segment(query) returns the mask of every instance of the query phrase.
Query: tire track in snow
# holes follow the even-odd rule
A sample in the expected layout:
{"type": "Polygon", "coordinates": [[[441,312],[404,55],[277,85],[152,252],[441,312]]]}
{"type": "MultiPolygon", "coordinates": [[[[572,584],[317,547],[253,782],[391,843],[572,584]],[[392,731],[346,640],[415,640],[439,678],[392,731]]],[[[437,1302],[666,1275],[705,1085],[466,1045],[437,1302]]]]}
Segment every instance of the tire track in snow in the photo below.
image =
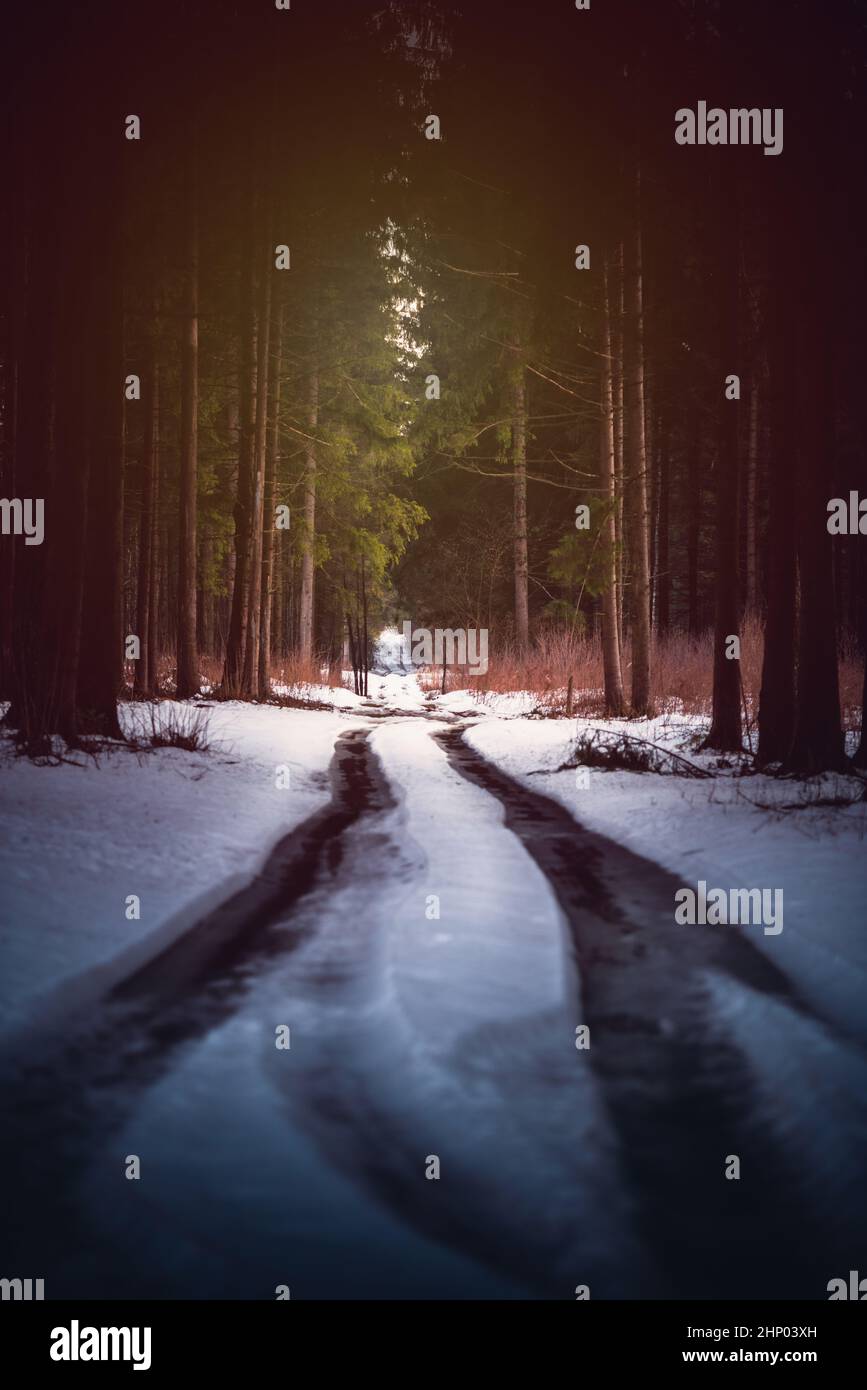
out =
{"type": "Polygon", "coordinates": [[[533,1296],[571,1298],[577,1282],[589,1283],[597,1296],[649,1293],[658,1275],[633,1237],[616,1151],[586,1058],[573,1046],[577,996],[561,914],[539,871],[503,825],[500,805],[456,776],[422,722],[412,718],[381,723],[374,746],[399,802],[393,810],[354,826],[348,838],[352,871],[329,904],[310,899],[303,910],[317,915],[320,929],[288,964],[283,980],[300,1041],[296,1069],[270,1064],[275,1083],[285,1094],[288,1113],[310,1133],[327,1159],[420,1233],[521,1283],[533,1296]],[[428,892],[442,894],[442,919],[426,920],[424,909],[428,892]],[[424,1180],[425,1159],[435,1153],[443,1164],[439,1182],[424,1180]]]}
{"type": "MultiPolygon", "coordinates": [[[[850,1144],[864,1143],[864,1056],[836,1038],[798,997],[786,976],[735,929],[690,930],[674,925],[675,876],[623,847],[583,828],[562,806],[516,782],[466,744],[461,727],[435,733],[458,773],[501,800],[508,825],[543,869],[570,924],[582,983],[584,1021],[591,1026],[590,1055],[621,1138],[623,1158],[638,1205],[638,1227],[668,1276],[662,1296],[714,1298],[821,1298],[834,1271],[856,1266],[867,1235],[864,1205],[834,1204],[820,1177],[811,1180],[804,1147],[813,1138],[813,1117],[786,1076],[787,1093],[774,1106],[767,1083],[715,1006],[714,978],[725,980],[731,993],[768,1000],[767,1019],[793,1026],[772,1047],[785,1047],[785,1038],[811,1032],[814,1057],[830,1050],[837,1070],[824,1068],[824,1081],[838,1081],[841,1067],[851,1094],[850,1144]],[[728,1154],[741,1157],[741,1180],[726,1181],[723,1168],[728,1154]]],[[[851,1155],[840,1151],[838,1165],[851,1172],[851,1155]]]]}
{"type": "MultiPolygon", "coordinates": [[[[845,1242],[833,1218],[818,1232],[818,1215],[766,1119],[768,1076],[760,1088],[714,1004],[713,975],[735,987],[734,1009],[750,990],[767,999],[772,1017],[798,1007],[785,978],[739,935],[672,932],[672,876],[576,824],[566,811],[501,774],[465,746],[456,727],[435,735],[456,771],[505,808],[506,821],[538,863],[571,926],[593,1041],[590,1055],[618,1134],[625,1179],[596,1125],[575,1140],[561,1106],[572,1104],[575,1075],[551,1041],[567,1017],[560,1009],[517,1012],[512,1020],[467,1021],[449,1049],[427,1048],[411,1015],[395,1020],[392,970],[386,958],[387,923],[371,924],[386,861],[392,878],[416,874],[425,861],[424,836],[402,850],[404,799],[399,765],[385,776],[362,728],[341,736],[331,764],[332,802],[280,842],[255,880],[106,996],[102,1008],[59,1036],[49,1030],[8,1066],[0,1086],[7,1124],[3,1177],[17,1198],[2,1241],[5,1258],[50,1272],[52,1255],[89,1242],[88,1215],[75,1190],[92,1161],[94,1142],[122,1129],[144,1092],[177,1069],[196,1044],[242,1012],[257,987],[310,1000],[320,1011],[308,1059],[288,1091],[275,1072],[273,1048],[265,1062],[290,1114],[301,1117],[331,1161],[408,1223],[454,1249],[512,1274],[536,1292],[569,1297],[569,1272],[603,1296],[824,1296],[824,1282],[863,1248],[863,1230],[850,1220],[845,1242]],[[641,1238],[667,1275],[648,1291],[647,1268],[629,1268],[628,1239],[600,1256],[605,1231],[619,1229],[634,1202],[641,1238]],[[593,1191],[586,1164],[568,1179],[570,1146],[594,1145],[593,1161],[611,1169],[611,1192],[593,1191]],[[453,1187],[418,1181],[419,1152],[434,1152],[444,1137],[453,1187]],[[739,1152],[746,1172],[740,1184],[724,1182],[723,1158],[739,1152]],[[354,928],[331,936],[322,926],[329,912],[354,928]],[[590,1230],[587,1200],[607,1209],[590,1230]],[[572,1181],[578,1214],[563,1200],[572,1181]]],[[[573,1095],[576,1122],[589,1096],[573,1095]]],[[[426,743],[424,718],[410,720],[426,743]]],[[[450,1007],[443,995],[429,1006],[450,1007]]]]}
{"type": "MultiPolygon", "coordinates": [[[[219,1091],[221,1078],[211,1075],[219,1048],[198,1056],[194,1045],[251,1015],[283,1018],[294,987],[313,1015],[310,1027],[293,1025],[294,1069],[276,1065],[272,1039],[261,1060],[293,1117],[301,1116],[334,1167],[400,1217],[407,1227],[501,1274],[499,1283],[467,1266],[457,1296],[509,1296],[510,1278],[529,1291],[569,1297],[574,1280],[593,1278],[605,1261],[591,1237],[582,1263],[581,1239],[586,1213],[551,1212],[546,1178],[568,1183],[573,1156],[545,1110],[575,1078],[568,1028],[550,1063],[559,1013],[534,1013],[530,1001],[501,1021],[463,1014],[459,1047],[433,1059],[413,1019],[394,1012],[385,962],[386,941],[370,924],[382,880],[416,873],[426,854],[402,849],[398,784],[392,792],[363,730],[353,730],[338,743],[332,768],[334,801],[278,844],[258,877],[156,958],[109,991],[97,1016],[81,1020],[63,1040],[46,1033],[40,1049],[7,1072],[2,1101],[15,1118],[5,1137],[4,1157],[27,1170],[16,1182],[18,1201],[2,1242],[6,1259],[36,1261],[48,1277],[59,1260],[69,1290],[70,1250],[91,1247],[83,1266],[88,1297],[111,1293],[113,1267],[123,1288],[158,1289],[158,1271],[143,1267],[132,1276],[113,1230],[129,1230],[121,1183],[111,1191],[94,1237],[89,1207],[77,1194],[103,1190],[92,1166],[144,1105],[150,1169],[177,1150],[171,1105],[150,1110],[145,1094],[193,1060],[189,1083],[219,1091]],[[446,1183],[424,1181],[422,1156],[438,1147],[445,1157],[446,1183]],[[523,1075],[534,1104],[516,1108],[508,1092],[523,1075]],[[89,1273],[88,1260],[108,1274],[89,1273]]],[[[184,1240],[185,1225],[169,1170],[142,1191],[142,1208],[184,1240]]],[[[206,1157],[200,1160],[202,1198],[226,1201],[217,1163],[212,1175],[206,1157]]],[[[221,1250],[194,1236],[207,1260],[216,1266],[221,1250]]],[[[412,720],[425,747],[434,750],[423,723],[412,720]]],[[[451,1001],[440,995],[434,1009],[448,1012],[451,1001]]],[[[401,1296],[400,1272],[392,1281],[393,1296],[401,1296]]]]}
{"type": "Polygon", "coordinates": [[[367,744],[369,730],[355,728],[339,736],[330,765],[332,801],[280,840],[256,877],[165,949],[112,988],[84,1013],[70,1013],[54,1031],[49,1021],[7,1039],[0,1078],[0,1112],[5,1116],[0,1158],[0,1184],[17,1199],[3,1226],[0,1251],[9,1266],[50,1268],[53,1254],[87,1242],[87,1213],[77,1207],[74,1187],[91,1161],[96,1142],[122,1128],[144,1090],[161,1080],[191,1047],[227,1021],[243,1005],[255,975],[301,944],[303,932],[286,929],[285,918],[316,886],[341,874],[345,833],[356,820],[393,805],[391,793],[367,744]]]}

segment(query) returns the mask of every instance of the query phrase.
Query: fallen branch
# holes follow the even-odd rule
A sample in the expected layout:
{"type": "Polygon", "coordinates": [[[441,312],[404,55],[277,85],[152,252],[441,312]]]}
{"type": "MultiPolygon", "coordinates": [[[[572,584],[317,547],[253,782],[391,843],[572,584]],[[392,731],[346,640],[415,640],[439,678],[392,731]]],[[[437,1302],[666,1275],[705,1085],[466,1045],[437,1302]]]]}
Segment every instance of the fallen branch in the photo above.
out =
{"type": "Polygon", "coordinates": [[[704,779],[713,778],[713,773],[671,750],[623,731],[594,730],[576,739],[574,759],[562,764],[556,771],[571,770],[579,766],[597,766],[607,770],[648,771],[678,775],[666,762],[678,765],[684,776],[704,779]],[[607,744],[599,742],[602,738],[614,741],[607,744]]]}

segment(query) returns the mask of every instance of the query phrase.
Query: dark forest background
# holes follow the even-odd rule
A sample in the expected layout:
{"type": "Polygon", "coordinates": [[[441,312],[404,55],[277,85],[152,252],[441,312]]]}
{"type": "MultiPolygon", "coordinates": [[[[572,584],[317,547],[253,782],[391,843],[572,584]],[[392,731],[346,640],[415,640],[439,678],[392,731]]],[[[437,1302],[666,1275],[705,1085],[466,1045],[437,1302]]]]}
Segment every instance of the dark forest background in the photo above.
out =
{"type": "Polygon", "coordinates": [[[667,638],[690,640],[712,670],[711,747],[733,752],[755,720],[759,761],[806,773],[845,766],[840,660],[862,662],[867,633],[865,538],[827,534],[828,500],[867,490],[864,455],[865,7],[856,0],[594,0],[586,12],[567,0],[521,5],[423,0],[353,4],[316,0],[120,5],[83,0],[79,5],[7,6],[4,16],[0,496],[45,499],[45,543],[0,536],[0,694],[23,747],[36,752],[52,737],[120,736],[117,699],[161,695],[267,698],[274,678],[321,680],[322,665],[366,667],[373,634],[385,620],[489,628],[495,662],[575,666],[574,643],[597,644],[607,713],[649,713],[661,693],[654,666],[667,638]],[[686,148],[674,142],[676,108],[783,107],[784,152],[767,157],[760,146],[686,148]],[[759,632],[758,688],[745,694],[739,662],[725,658],[727,637],[759,632]],[[740,400],[726,399],[725,379],[739,376],[740,400]]]}

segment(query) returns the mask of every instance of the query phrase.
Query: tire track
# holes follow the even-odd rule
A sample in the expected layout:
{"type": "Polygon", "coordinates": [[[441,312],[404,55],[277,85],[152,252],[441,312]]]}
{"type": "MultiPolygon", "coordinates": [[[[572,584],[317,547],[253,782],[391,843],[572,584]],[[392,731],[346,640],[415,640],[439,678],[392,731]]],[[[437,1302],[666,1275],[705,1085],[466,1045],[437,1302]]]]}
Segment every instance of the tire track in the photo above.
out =
{"type": "Polygon", "coordinates": [[[281,839],[254,880],[204,917],[184,935],[107,992],[99,1004],[64,1019],[59,1031],[47,1026],[8,1041],[0,1081],[0,1111],[5,1119],[0,1159],[0,1183],[4,1192],[17,1194],[2,1228],[2,1253],[4,1266],[51,1269],[53,1253],[87,1242],[86,1214],[77,1209],[74,1188],[91,1160],[95,1142],[122,1128],[142,1093],[178,1065],[187,1050],[229,1019],[242,1005],[256,970],[296,949],[306,937],[304,932],[286,923],[307,894],[340,875],[346,832],[362,817],[393,806],[392,794],[368,745],[369,729],[352,729],[338,738],[329,770],[333,798],[330,803],[281,839]]]}
{"type": "MultiPolygon", "coordinates": [[[[823,1298],[827,1278],[856,1265],[867,1231],[862,1204],[828,1219],[795,1150],[785,1152],[746,1059],[715,1005],[714,979],[728,980],[809,1029],[824,1027],[797,997],[786,976],[735,930],[691,931],[673,926],[674,877],[617,844],[582,828],[559,804],[523,786],[477,755],[463,740],[465,726],[439,717],[448,726],[432,734],[455,770],[505,807],[505,823],[541,867],[569,924],[581,978],[583,1017],[592,1030],[591,1062],[617,1135],[637,1235],[662,1273],[656,1297],[823,1298]],[[742,1181],[726,1182],[724,1158],[733,1152],[742,1159],[742,1181]]],[[[15,1049],[0,1078],[0,1103],[7,1118],[0,1167],[6,1191],[16,1194],[3,1234],[3,1259],[9,1266],[50,1271],[54,1258],[88,1242],[87,1207],[76,1194],[98,1143],[124,1127],[142,1094],[183,1062],[186,1052],[242,1009],[253,983],[318,932],[318,894],[354,893],[360,905],[376,885],[377,863],[396,844],[376,819],[400,804],[368,742],[369,730],[355,728],[339,737],[330,766],[331,802],[277,843],[260,873],[165,950],[108,991],[99,1007],[15,1049]]],[[[516,1271],[526,1265],[517,1228],[509,1238],[484,1221],[484,1175],[465,1171],[467,1202],[434,1221],[407,1198],[401,1133],[394,1133],[394,1163],[383,1162],[376,1149],[390,1124],[388,1107],[377,1113],[378,1069],[366,1072],[364,1057],[386,1059],[375,1031],[345,1081],[345,1124],[357,1127],[358,1154],[372,1159],[366,1181],[394,1213],[469,1257],[516,1271]],[[356,1103],[369,1086],[370,1115],[358,1116],[356,1103]]],[[[338,1102],[333,1067],[346,1052],[338,1035],[331,1066],[327,1049],[311,1069],[310,1093],[303,1099],[314,1133],[338,1102]]],[[[325,998],[345,998],[347,964],[323,958],[316,983],[325,998]]],[[[520,1199],[537,1199],[539,1179],[530,1168],[520,1199]]],[[[406,717],[406,712],[383,710],[380,718],[406,717]]],[[[539,1269],[538,1289],[551,1293],[539,1269]]],[[[349,1019],[344,1044],[355,1036],[349,1019]]]]}
{"type": "MultiPolygon", "coordinates": [[[[835,1270],[852,1266],[867,1237],[864,1203],[855,1208],[840,1206],[829,1221],[828,1193],[813,1191],[801,1148],[788,1152],[773,1124],[748,1062],[714,1011],[710,986],[717,974],[801,1019],[827,1037],[826,1025],[800,1000],[787,977],[735,929],[692,930],[674,925],[675,878],[660,867],[578,824],[564,807],[518,783],[476,753],[464,740],[465,726],[435,733],[456,772],[501,800],[506,822],[545,873],[569,924],[582,983],[584,1020],[591,1028],[590,1057],[621,1139],[625,1165],[636,1197],[639,1229],[669,1279],[660,1296],[683,1298],[818,1298],[835,1270]],[[730,1153],[740,1156],[742,1177],[738,1182],[724,1179],[725,1160],[730,1153]]],[[[860,1054],[855,1063],[863,1084],[867,1077],[860,1054]]]]}

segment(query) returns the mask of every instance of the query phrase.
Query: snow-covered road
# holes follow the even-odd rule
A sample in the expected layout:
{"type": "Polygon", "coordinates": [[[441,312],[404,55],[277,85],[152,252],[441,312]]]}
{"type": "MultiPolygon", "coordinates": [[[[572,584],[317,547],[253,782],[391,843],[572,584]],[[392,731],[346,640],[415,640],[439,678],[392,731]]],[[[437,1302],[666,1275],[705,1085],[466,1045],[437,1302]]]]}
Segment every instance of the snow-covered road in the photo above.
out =
{"type": "Polygon", "coordinates": [[[317,779],[308,813],[277,841],[253,881],[237,884],[119,977],[104,973],[101,1000],[9,1032],[1,1102],[11,1121],[3,1146],[3,1189],[17,1194],[4,1236],[3,1263],[46,1277],[48,1296],[273,1298],[279,1285],[296,1297],[573,1297],[581,1284],[595,1297],[678,1296],[823,1297],[826,1280],[855,1266],[867,1234],[862,1197],[867,1066],[862,1048],[810,1007],[789,979],[742,935],[674,927],[671,874],[613,841],[578,827],[568,811],[485,762],[462,737],[465,722],[424,696],[411,672],[373,676],[370,698],[333,725],[330,788],[317,779]],[[576,1027],[590,1025],[591,1048],[576,1049],[576,1027]],[[742,1161],[739,1181],[724,1177],[731,1154],[742,1161]],[[131,1155],[141,1161],[138,1181],[124,1176],[131,1155]]]}

